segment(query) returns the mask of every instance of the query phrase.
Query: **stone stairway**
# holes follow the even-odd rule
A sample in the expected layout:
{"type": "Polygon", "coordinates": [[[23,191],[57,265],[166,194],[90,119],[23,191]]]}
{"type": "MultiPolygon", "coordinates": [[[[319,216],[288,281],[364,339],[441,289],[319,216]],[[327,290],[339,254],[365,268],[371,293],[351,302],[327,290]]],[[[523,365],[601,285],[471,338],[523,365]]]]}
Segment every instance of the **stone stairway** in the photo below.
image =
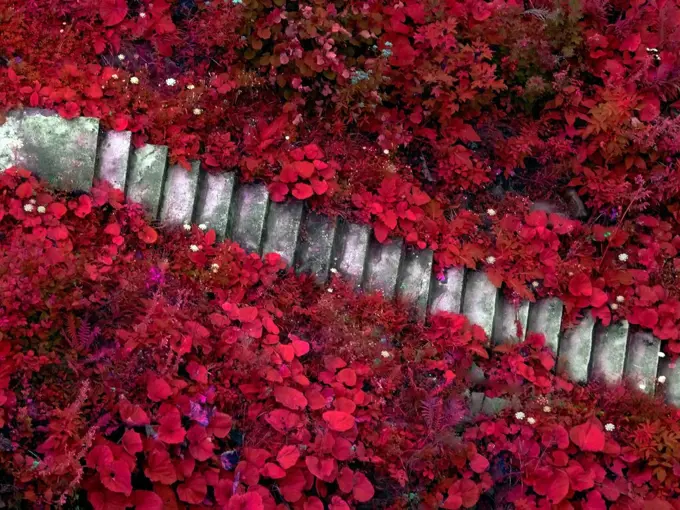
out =
{"type": "MultiPolygon", "coordinates": [[[[62,189],[88,190],[94,179],[102,179],[125,191],[127,197],[142,204],[151,217],[169,226],[195,222],[216,230],[219,238],[230,238],[248,250],[259,253],[277,252],[299,271],[313,273],[320,283],[327,281],[330,272],[336,272],[354,283],[358,289],[383,292],[386,297],[409,302],[420,319],[439,311],[460,312],[482,327],[495,343],[522,341],[517,336],[517,323],[526,331],[543,332],[549,345],[558,355],[558,369],[566,372],[574,381],[583,382],[596,376],[614,384],[624,379],[651,395],[656,391],[658,375],[665,375],[665,399],[672,404],[680,407],[680,368],[671,368],[667,359],[660,358],[660,341],[647,332],[630,331],[626,322],[604,327],[588,315],[576,326],[561,332],[563,305],[559,299],[552,298],[516,306],[504,299],[483,273],[450,268],[442,281],[433,276],[433,252],[405,247],[402,240],[394,240],[388,244],[378,244],[369,227],[324,217],[306,209],[301,201],[271,202],[264,184],[239,184],[233,173],[212,174],[201,170],[197,161],[190,172],[177,165],[168,167],[168,147],[147,145],[139,149],[131,149],[131,132],[100,132],[98,119],[89,118],[65,120],[51,112],[24,110],[10,113],[0,129],[0,172],[11,165],[22,165],[62,189]]],[[[503,406],[503,401],[476,394],[471,397],[473,409],[492,412],[503,406]]]]}

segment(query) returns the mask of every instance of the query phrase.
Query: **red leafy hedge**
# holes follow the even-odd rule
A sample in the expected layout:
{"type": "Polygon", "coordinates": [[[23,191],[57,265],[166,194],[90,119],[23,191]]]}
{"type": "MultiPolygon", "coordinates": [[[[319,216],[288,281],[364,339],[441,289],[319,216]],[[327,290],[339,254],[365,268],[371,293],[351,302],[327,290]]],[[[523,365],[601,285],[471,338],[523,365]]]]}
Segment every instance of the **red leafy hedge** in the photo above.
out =
{"type": "Polygon", "coordinates": [[[150,142],[170,145],[172,158],[183,163],[200,156],[206,169],[237,169],[243,179],[263,178],[276,201],[293,195],[327,214],[342,214],[373,225],[379,240],[397,234],[413,244],[434,249],[437,267],[484,265],[497,283],[505,281],[514,299],[558,295],[566,302],[569,321],[589,307],[605,322],[623,317],[670,342],[669,350],[675,357],[680,351],[678,153],[679,5],[676,1],[636,2],[585,0],[580,2],[449,0],[442,2],[378,0],[329,2],[165,0],[7,0],[0,3],[0,104],[3,108],[42,107],[55,109],[68,118],[80,115],[100,117],[105,128],[133,131],[135,144],[150,142]],[[585,224],[527,214],[528,199],[568,200],[577,191],[588,205],[585,224]]]}
{"type": "Polygon", "coordinates": [[[440,314],[426,326],[408,321],[408,311],[377,296],[358,294],[337,279],[320,289],[311,278],[286,271],[278,255],[250,256],[233,243],[216,244],[214,231],[157,231],[144,221],[139,205],[124,204],[121,192],[102,185],[81,196],[56,194],[44,189],[28,172],[12,169],[0,175],[0,499],[9,506],[90,505],[96,509],[224,508],[228,509],[471,508],[648,509],[680,509],[680,413],[625,388],[575,387],[552,373],[554,360],[535,334],[520,346],[491,349],[481,329],[457,315],[440,314]],[[494,417],[471,418],[470,390],[510,400],[510,409],[494,417]],[[468,375],[473,361],[488,375],[485,383],[473,382],[468,375]]]}

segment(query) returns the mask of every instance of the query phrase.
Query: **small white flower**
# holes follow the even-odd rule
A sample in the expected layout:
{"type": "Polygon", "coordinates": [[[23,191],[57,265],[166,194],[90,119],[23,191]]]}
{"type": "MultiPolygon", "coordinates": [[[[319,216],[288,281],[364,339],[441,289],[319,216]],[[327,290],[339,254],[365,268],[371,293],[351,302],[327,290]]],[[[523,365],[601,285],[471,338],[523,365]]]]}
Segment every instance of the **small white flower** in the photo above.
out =
{"type": "Polygon", "coordinates": [[[202,114],[203,113],[202,109],[198,108],[194,108],[193,110],[193,114],[198,116],[202,114]]]}
{"type": "Polygon", "coordinates": [[[116,57],[121,61],[125,60],[125,58],[126,58],[124,54],[120,54],[116,57]]]}
{"type": "Polygon", "coordinates": [[[166,80],[166,85],[171,86],[171,87],[175,85],[176,84],[176,80],[173,78],[169,78],[167,79],[166,80]]]}
{"type": "Polygon", "coordinates": [[[666,376],[662,376],[664,375],[660,376],[659,375],[658,379],[657,379],[660,384],[664,384],[666,381],[666,376]]]}
{"type": "Polygon", "coordinates": [[[532,287],[537,288],[539,287],[540,283],[537,281],[532,281],[532,287]]]}
{"type": "Polygon", "coordinates": [[[111,78],[115,80],[117,80],[119,78],[117,74],[112,74],[111,78]]]}
{"type": "Polygon", "coordinates": [[[546,406],[543,407],[543,412],[548,413],[552,412],[551,411],[551,407],[546,405],[546,406]]]}
{"type": "Polygon", "coordinates": [[[62,29],[60,29],[60,33],[63,33],[65,31],[62,29]]]}
{"type": "Polygon", "coordinates": [[[496,262],[496,258],[493,256],[488,256],[486,259],[486,263],[490,265],[492,265],[496,262]]]}
{"type": "Polygon", "coordinates": [[[198,225],[198,228],[203,231],[207,230],[207,225],[202,223],[198,225]]]}
{"type": "Polygon", "coordinates": [[[190,247],[190,249],[192,252],[196,252],[199,251],[199,247],[196,245],[192,244],[190,247]]]}
{"type": "Polygon", "coordinates": [[[338,273],[338,270],[335,268],[331,268],[330,271],[331,273],[336,274],[338,273]]]}
{"type": "Polygon", "coordinates": [[[628,259],[628,254],[624,253],[622,253],[618,255],[618,260],[622,262],[626,262],[628,259]]]}
{"type": "Polygon", "coordinates": [[[36,200],[35,199],[31,199],[28,201],[32,204],[36,204],[36,200]]]}
{"type": "Polygon", "coordinates": [[[616,300],[618,303],[622,303],[625,302],[625,297],[621,295],[618,295],[616,298],[616,300]]]}
{"type": "Polygon", "coordinates": [[[135,84],[139,84],[139,79],[136,77],[134,76],[130,78],[130,83],[135,84]]]}
{"type": "Polygon", "coordinates": [[[192,225],[184,223],[186,224],[183,225],[184,230],[186,231],[190,231],[191,230],[191,226],[192,225]]]}
{"type": "Polygon", "coordinates": [[[37,212],[41,214],[44,214],[46,212],[46,208],[42,205],[37,207],[37,212]]]}
{"type": "Polygon", "coordinates": [[[391,152],[387,149],[384,149],[383,152],[386,156],[387,155],[391,152]]]}
{"type": "Polygon", "coordinates": [[[610,307],[612,310],[616,310],[618,309],[618,305],[615,303],[614,303],[610,305],[610,307]]]}
{"type": "Polygon", "coordinates": [[[490,208],[491,209],[487,209],[487,211],[486,211],[488,215],[493,217],[494,216],[496,215],[496,211],[495,210],[490,208]]]}
{"type": "Polygon", "coordinates": [[[616,428],[614,424],[612,423],[607,423],[604,428],[605,428],[606,431],[611,432],[615,430],[616,428]]]}
{"type": "Polygon", "coordinates": [[[192,84],[189,84],[185,87],[189,90],[192,90],[196,87],[192,84]]]}
{"type": "Polygon", "coordinates": [[[212,272],[215,273],[219,270],[219,265],[217,263],[213,263],[211,266],[212,272]]]}
{"type": "Polygon", "coordinates": [[[664,352],[659,352],[658,355],[659,358],[665,358],[665,356],[666,356],[664,352]]]}
{"type": "Polygon", "coordinates": [[[568,274],[569,276],[573,276],[575,274],[573,272],[569,271],[568,274]]]}
{"type": "Polygon", "coordinates": [[[390,357],[390,353],[388,351],[384,350],[381,352],[381,356],[384,358],[388,358],[390,357]]]}
{"type": "Polygon", "coordinates": [[[646,388],[646,387],[645,383],[640,383],[638,386],[640,390],[644,391],[646,388]]]}
{"type": "Polygon", "coordinates": [[[146,17],[146,13],[144,12],[140,12],[139,15],[140,18],[144,18],[146,17]]]}
{"type": "Polygon", "coordinates": [[[34,206],[33,205],[29,203],[24,205],[23,208],[25,212],[31,212],[34,210],[34,206]]]}
{"type": "Polygon", "coordinates": [[[529,425],[533,425],[537,422],[536,421],[533,417],[529,417],[528,419],[527,417],[527,423],[531,424],[529,425]]]}
{"type": "Polygon", "coordinates": [[[515,418],[518,420],[524,420],[525,416],[525,413],[520,411],[516,413],[515,414],[515,418]]]}
{"type": "Polygon", "coordinates": [[[333,293],[333,289],[332,288],[328,288],[327,291],[329,293],[333,293]]]}
{"type": "Polygon", "coordinates": [[[285,138],[286,141],[289,141],[290,140],[290,136],[288,135],[286,135],[285,138]]]}

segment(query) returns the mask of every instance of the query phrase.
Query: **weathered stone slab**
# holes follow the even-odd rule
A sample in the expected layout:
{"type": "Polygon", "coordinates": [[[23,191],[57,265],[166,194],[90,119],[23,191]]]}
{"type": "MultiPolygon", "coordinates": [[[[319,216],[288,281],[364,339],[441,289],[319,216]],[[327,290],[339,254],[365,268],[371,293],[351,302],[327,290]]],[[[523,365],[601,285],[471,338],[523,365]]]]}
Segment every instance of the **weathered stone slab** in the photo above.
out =
{"type": "Polygon", "coordinates": [[[171,225],[179,225],[191,222],[193,214],[197,192],[200,164],[197,160],[191,163],[191,172],[179,165],[174,165],[169,168],[167,174],[165,181],[160,212],[160,220],[171,225]]]}
{"type": "Polygon", "coordinates": [[[563,303],[557,298],[548,298],[531,304],[530,306],[527,329],[528,332],[542,333],[545,337],[546,342],[546,346],[550,347],[553,352],[557,354],[559,346],[559,341],[563,309],[563,303]]]}
{"type": "Polygon", "coordinates": [[[481,412],[489,416],[493,416],[503,411],[510,405],[510,401],[504,398],[494,398],[486,397],[483,402],[481,412]]]}
{"type": "Polygon", "coordinates": [[[431,283],[429,311],[431,315],[441,311],[453,313],[460,313],[462,304],[465,270],[461,267],[452,267],[445,271],[443,280],[439,280],[433,273],[431,283]]]}
{"type": "Polygon", "coordinates": [[[433,254],[432,250],[420,250],[407,248],[403,259],[397,286],[397,297],[415,307],[419,318],[423,319],[427,312],[427,306],[429,298],[430,285],[432,278],[433,254]]]}
{"type": "Polygon", "coordinates": [[[370,292],[377,291],[381,291],[385,297],[389,299],[393,298],[395,294],[401,261],[403,257],[403,239],[394,239],[388,240],[386,244],[381,244],[373,236],[369,248],[364,279],[363,288],[370,292]]]}
{"type": "Polygon", "coordinates": [[[202,171],[199,177],[198,195],[195,213],[195,222],[199,224],[204,224],[210,229],[214,229],[219,240],[223,240],[226,234],[229,221],[230,209],[232,202],[235,179],[235,175],[233,172],[225,173],[211,173],[202,171]]]}
{"type": "Polygon", "coordinates": [[[298,267],[298,272],[315,274],[318,282],[326,282],[331,264],[331,259],[335,237],[337,220],[308,211],[304,218],[298,245],[298,252],[296,256],[296,263],[298,267]]]}
{"type": "Polygon", "coordinates": [[[476,324],[483,328],[487,335],[491,337],[493,328],[498,289],[490,282],[486,274],[480,271],[466,273],[462,309],[462,313],[469,319],[472,324],[476,324]]]}
{"type": "Polygon", "coordinates": [[[133,151],[130,162],[126,185],[126,196],[130,200],[140,203],[149,214],[155,219],[158,215],[166,170],[168,149],[166,146],[152,145],[148,144],[133,151]]]}
{"type": "Polygon", "coordinates": [[[630,335],[628,342],[624,372],[624,378],[635,387],[644,392],[650,394],[654,394],[656,383],[659,360],[660,340],[656,338],[650,333],[640,331],[630,335]]]}
{"type": "Polygon", "coordinates": [[[125,186],[130,156],[132,132],[128,131],[108,131],[104,135],[99,147],[95,175],[95,179],[104,181],[121,190],[125,190],[125,186]]]}
{"type": "Polygon", "coordinates": [[[579,324],[565,331],[559,343],[559,351],[557,363],[557,369],[558,373],[564,373],[573,381],[583,383],[588,381],[588,370],[590,362],[593,338],[594,320],[589,311],[584,317],[579,324]]]}
{"type": "Polygon", "coordinates": [[[623,321],[606,327],[600,323],[595,326],[591,367],[590,374],[590,379],[599,379],[604,381],[609,384],[618,384],[622,379],[625,365],[627,341],[629,329],[629,325],[627,321],[623,321]]]}
{"type": "Polygon", "coordinates": [[[360,286],[363,279],[366,260],[371,232],[369,227],[365,225],[352,224],[342,220],[338,225],[338,231],[335,245],[333,249],[332,266],[345,278],[353,282],[356,286],[360,286]]]}
{"type": "Polygon", "coordinates": [[[474,417],[480,413],[482,409],[485,398],[484,392],[471,392],[469,398],[469,411],[471,416],[474,417]]]}
{"type": "Polygon", "coordinates": [[[676,361],[674,365],[667,357],[663,360],[661,360],[659,370],[661,375],[665,376],[666,380],[663,386],[665,393],[665,399],[668,404],[678,407],[680,407],[680,361],[676,361]]]}
{"type": "Polygon", "coordinates": [[[229,237],[250,252],[260,253],[264,227],[268,208],[268,190],[264,184],[244,184],[237,187],[230,217],[229,237]]]}
{"type": "Polygon", "coordinates": [[[9,113],[4,124],[0,126],[0,171],[14,165],[21,166],[34,172],[54,186],[66,190],[87,190],[91,188],[94,176],[99,129],[99,119],[83,117],[67,120],[62,118],[54,112],[32,109],[14,111],[9,113]]]}
{"type": "Polygon", "coordinates": [[[265,229],[262,253],[278,253],[287,264],[291,266],[294,262],[303,210],[303,201],[294,200],[282,203],[270,202],[265,229]]]}
{"type": "Polygon", "coordinates": [[[495,344],[512,343],[517,343],[524,340],[526,335],[529,310],[529,301],[522,301],[517,305],[502,296],[498,300],[492,337],[495,344]]]}

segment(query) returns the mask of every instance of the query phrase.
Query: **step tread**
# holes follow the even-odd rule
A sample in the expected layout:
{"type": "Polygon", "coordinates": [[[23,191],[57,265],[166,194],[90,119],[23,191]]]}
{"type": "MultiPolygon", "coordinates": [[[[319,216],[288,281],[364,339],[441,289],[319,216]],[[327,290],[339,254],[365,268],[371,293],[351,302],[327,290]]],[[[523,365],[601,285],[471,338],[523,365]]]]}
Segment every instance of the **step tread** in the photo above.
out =
{"type": "Polygon", "coordinates": [[[528,332],[542,333],[545,336],[546,344],[556,355],[559,349],[559,342],[562,319],[563,308],[563,304],[558,298],[546,298],[538,301],[530,305],[527,328],[528,332]]]}
{"type": "Polygon", "coordinates": [[[243,184],[236,187],[234,202],[230,216],[229,234],[232,240],[240,245],[247,251],[260,254],[268,207],[268,191],[265,185],[258,184],[243,184]]]}
{"type": "Polygon", "coordinates": [[[265,228],[262,253],[277,253],[285,260],[287,265],[292,265],[294,261],[298,239],[303,210],[303,201],[294,200],[282,203],[270,202],[265,228]]]}
{"type": "Polygon", "coordinates": [[[232,204],[235,181],[235,176],[234,172],[216,173],[201,171],[199,178],[197,201],[195,212],[195,222],[198,224],[204,224],[210,229],[214,229],[219,241],[225,238],[229,221],[230,208],[232,204]]]}
{"type": "Polygon", "coordinates": [[[628,341],[624,372],[625,379],[635,387],[649,394],[653,394],[655,390],[659,360],[660,340],[648,332],[639,331],[630,335],[628,341]]]}
{"type": "Polygon", "coordinates": [[[147,144],[133,151],[130,162],[126,185],[126,194],[130,200],[140,203],[144,208],[154,219],[158,216],[167,164],[168,148],[164,146],[147,144]]]}
{"type": "Polygon", "coordinates": [[[607,326],[605,326],[600,323],[596,324],[593,340],[592,364],[590,372],[591,379],[600,379],[609,384],[617,384],[622,381],[625,362],[627,341],[629,330],[629,325],[627,320],[607,326]]]}
{"type": "Polygon", "coordinates": [[[95,179],[105,181],[117,189],[124,190],[125,188],[130,157],[132,132],[128,131],[108,131],[104,135],[99,147],[95,175],[95,179]]]}
{"type": "Polygon", "coordinates": [[[452,267],[445,271],[442,279],[437,278],[435,274],[432,275],[430,287],[430,297],[429,310],[430,314],[435,314],[438,312],[461,313],[465,273],[464,267],[452,267]]]}
{"type": "Polygon", "coordinates": [[[462,313],[469,319],[472,324],[476,324],[483,328],[488,337],[491,337],[493,328],[498,289],[493,285],[484,272],[480,271],[466,273],[463,294],[462,313]]]}
{"type": "Polygon", "coordinates": [[[325,282],[328,278],[336,232],[337,220],[320,215],[311,211],[306,212],[300,234],[300,238],[296,260],[298,271],[302,273],[313,273],[319,282],[325,282]]]}
{"type": "Polygon", "coordinates": [[[504,297],[501,297],[498,302],[494,321],[493,336],[493,342],[497,345],[507,343],[516,343],[524,341],[526,334],[530,302],[526,301],[521,301],[518,305],[504,297]],[[520,333],[518,336],[518,326],[519,325],[520,333]]]}
{"type": "Polygon", "coordinates": [[[198,181],[200,166],[199,162],[196,161],[191,163],[191,172],[180,165],[173,165],[168,170],[164,185],[159,216],[161,220],[171,225],[180,225],[190,223],[192,219],[197,192],[198,181]]]}
{"type": "Polygon", "coordinates": [[[378,242],[375,237],[371,236],[367,258],[365,273],[364,277],[363,288],[369,292],[380,291],[386,298],[390,299],[395,296],[399,271],[403,254],[403,240],[399,239],[391,240],[384,244],[378,242]]]}
{"type": "Polygon", "coordinates": [[[333,249],[332,264],[333,268],[337,269],[340,275],[354,283],[355,286],[360,286],[363,279],[371,232],[370,228],[365,225],[352,224],[345,221],[340,221],[338,227],[337,240],[333,249]]]}
{"type": "Polygon", "coordinates": [[[426,315],[429,298],[433,263],[433,253],[431,249],[421,250],[406,248],[397,285],[397,297],[407,303],[415,307],[419,318],[423,319],[426,315]]]}
{"type": "Polygon", "coordinates": [[[560,340],[557,367],[558,373],[564,373],[572,380],[578,382],[587,382],[588,378],[588,370],[591,356],[593,339],[594,321],[592,315],[589,311],[578,324],[564,332],[560,340]]]}

